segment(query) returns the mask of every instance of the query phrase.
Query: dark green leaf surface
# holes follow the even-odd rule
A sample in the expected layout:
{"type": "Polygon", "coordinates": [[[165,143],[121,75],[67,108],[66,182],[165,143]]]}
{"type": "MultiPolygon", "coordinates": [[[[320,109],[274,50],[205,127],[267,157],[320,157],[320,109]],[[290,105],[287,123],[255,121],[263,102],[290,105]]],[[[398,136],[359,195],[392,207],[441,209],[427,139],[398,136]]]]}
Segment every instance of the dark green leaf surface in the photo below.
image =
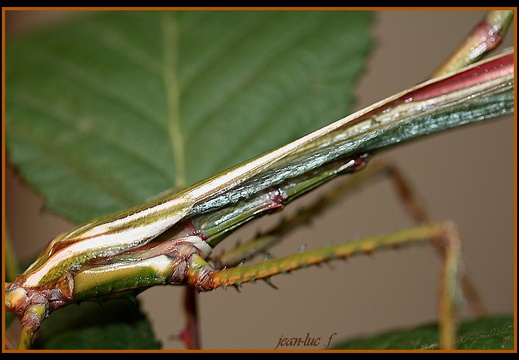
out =
{"type": "Polygon", "coordinates": [[[347,114],[355,85],[371,45],[371,39],[367,30],[372,18],[370,12],[342,11],[110,11],[85,14],[57,27],[6,41],[6,139],[9,157],[25,180],[46,198],[46,207],[76,222],[86,221],[139,203],[171,187],[188,185],[301,136],[347,114]]]}
{"type": "Polygon", "coordinates": [[[102,304],[91,302],[85,302],[78,306],[70,306],[60,309],[52,314],[43,324],[33,348],[37,349],[160,349],[161,343],[155,339],[150,323],[135,304],[126,299],[114,299],[102,304]]]}
{"type": "MultiPolygon", "coordinates": [[[[461,324],[458,333],[457,350],[510,350],[514,348],[514,320],[512,315],[496,315],[468,321],[461,324]]],[[[437,350],[439,346],[438,328],[437,324],[431,324],[412,329],[405,330],[393,331],[371,337],[362,338],[350,340],[337,344],[333,349],[354,350],[368,349],[373,350],[437,350]]]]}

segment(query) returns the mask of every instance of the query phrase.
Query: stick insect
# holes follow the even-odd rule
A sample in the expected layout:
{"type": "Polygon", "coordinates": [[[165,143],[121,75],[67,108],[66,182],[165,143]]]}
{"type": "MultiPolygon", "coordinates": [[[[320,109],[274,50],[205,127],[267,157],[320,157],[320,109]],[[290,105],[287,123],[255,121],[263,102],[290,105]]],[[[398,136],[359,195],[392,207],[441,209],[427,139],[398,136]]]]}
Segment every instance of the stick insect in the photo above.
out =
{"type": "MultiPolygon", "coordinates": [[[[185,261],[181,261],[177,264],[168,262],[167,269],[187,267],[187,274],[191,271],[196,275],[190,279],[199,290],[209,290],[214,286],[206,281],[205,272],[207,268],[202,258],[208,257],[211,249],[205,245],[216,246],[222,239],[222,235],[240,226],[245,222],[255,217],[257,213],[269,212],[285,206],[292,200],[292,196],[297,197],[340,173],[355,170],[364,166],[366,161],[380,149],[390,146],[391,141],[385,144],[381,137],[367,148],[333,156],[319,164],[310,161],[316,156],[321,157],[332,152],[329,147],[319,148],[319,146],[306,152],[307,143],[319,143],[321,139],[332,133],[338,133],[344,129],[348,130],[337,137],[348,137],[353,128],[352,124],[356,123],[357,131],[361,131],[362,126],[367,126],[366,114],[376,114],[385,104],[380,102],[362,113],[344,119],[342,123],[338,123],[298,142],[293,143],[245,165],[188,189],[181,193],[162,200],[152,205],[148,204],[144,208],[134,209],[118,216],[102,219],[71,232],[66,237],[73,240],[77,234],[92,232],[93,236],[99,235],[98,230],[103,227],[102,236],[109,235],[106,231],[108,226],[119,221],[122,226],[118,229],[122,231],[131,227],[122,219],[131,218],[139,221],[132,224],[139,228],[145,224],[139,214],[146,214],[147,219],[156,212],[148,210],[163,206],[169,209],[169,204],[175,203],[175,212],[167,213],[165,219],[151,217],[152,228],[157,224],[157,232],[152,231],[151,237],[160,236],[168,237],[160,234],[169,232],[183,234],[182,241],[175,243],[171,250],[167,250],[160,245],[152,249],[137,247],[125,248],[123,252],[111,249],[106,253],[100,253],[102,257],[110,258],[108,262],[90,262],[90,258],[73,265],[69,273],[64,263],[54,264],[45,268],[45,258],[42,263],[44,270],[40,271],[45,277],[57,268],[62,268],[63,272],[42,281],[47,285],[59,278],[59,287],[63,293],[67,288],[77,292],[72,295],[74,300],[98,296],[98,291],[106,291],[101,284],[93,286],[83,279],[92,271],[121,271],[125,264],[137,264],[148,269],[149,264],[141,261],[146,258],[163,259],[164,251],[168,251],[166,257],[178,258],[176,251],[189,253],[185,261]],[[309,169],[311,176],[304,175],[307,169],[297,176],[295,169],[291,167],[290,174],[298,179],[292,184],[285,183],[288,179],[281,169],[290,164],[284,160],[285,156],[299,162],[300,155],[304,159],[301,164],[309,161],[313,163],[309,169]],[[203,224],[215,223],[215,219],[224,219],[235,212],[239,209],[240,216],[236,219],[233,214],[229,223],[222,227],[214,228],[203,224]],[[174,226],[190,217],[196,217],[195,232],[191,232],[185,224],[173,231],[174,226]],[[281,182],[263,182],[263,171],[274,177],[281,176],[281,182]],[[84,295],[76,289],[78,284],[86,284],[84,295]],[[237,209],[229,204],[241,204],[237,209]],[[64,287],[61,285],[63,280],[68,284],[64,287]],[[292,186],[296,189],[291,196],[292,186]],[[314,169],[319,169],[318,173],[313,173],[314,169]],[[75,286],[68,286],[73,281],[75,286]],[[341,130],[336,132],[335,126],[341,130]],[[242,219],[244,212],[247,216],[242,219]],[[159,224],[163,219],[164,225],[159,224]],[[182,211],[176,213],[177,209],[182,211]]],[[[13,303],[20,299],[19,294],[22,289],[41,286],[41,284],[30,285],[27,281],[41,281],[32,279],[21,279],[35,274],[40,265],[36,262],[16,283],[23,285],[19,287],[8,285],[8,300],[13,303]]],[[[46,317],[47,308],[41,313],[37,313],[43,308],[33,302],[28,308],[21,311],[22,315],[36,314],[36,318],[46,317]],[[37,311],[34,314],[29,309],[37,311]]],[[[222,284],[234,285],[251,278],[243,273],[234,279],[230,269],[225,273],[230,275],[231,280],[223,280],[222,284]]],[[[25,321],[26,337],[22,338],[21,346],[26,346],[35,329],[25,321]]],[[[399,106],[403,98],[400,94],[384,103],[399,106]]],[[[385,124],[384,120],[369,119],[371,126],[385,124]]],[[[274,273],[282,268],[279,263],[271,265],[274,273]]],[[[509,54],[504,66],[509,70],[511,54],[509,54]]],[[[127,273],[118,280],[125,280],[133,276],[127,273]]],[[[428,228],[432,234],[437,234],[437,228],[428,228]]],[[[417,88],[413,96],[421,97],[420,92],[417,88]]],[[[342,139],[332,147],[340,148],[342,139]]],[[[173,281],[185,282],[185,278],[179,278],[173,281]]],[[[113,287],[115,277],[108,280],[113,287]]],[[[300,265],[304,262],[302,255],[299,259],[300,265]]],[[[252,278],[259,278],[263,276],[255,274],[252,278]]],[[[56,303],[62,302],[64,298],[59,298],[56,303]]],[[[265,277],[269,277],[274,274],[268,273],[265,277]]],[[[159,282],[166,281],[163,276],[159,282]]],[[[494,62],[491,68],[497,68],[494,62]]],[[[339,250],[333,250],[335,256],[339,250]]],[[[73,260],[79,260],[76,255],[73,260]]],[[[511,84],[509,79],[504,81],[511,84]]],[[[167,274],[168,279],[173,275],[167,274]]],[[[142,241],[147,243],[148,239],[142,241]]]]}

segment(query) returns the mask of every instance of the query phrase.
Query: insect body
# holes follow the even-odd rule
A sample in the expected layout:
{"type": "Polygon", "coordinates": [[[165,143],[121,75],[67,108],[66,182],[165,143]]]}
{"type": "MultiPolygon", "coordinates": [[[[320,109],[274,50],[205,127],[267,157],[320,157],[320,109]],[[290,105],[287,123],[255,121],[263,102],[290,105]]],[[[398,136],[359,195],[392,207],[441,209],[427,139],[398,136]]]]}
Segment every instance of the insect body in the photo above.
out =
{"type": "MultiPolygon", "coordinates": [[[[282,270],[281,266],[275,265],[268,271],[260,269],[243,270],[237,274],[232,269],[220,270],[212,266],[211,251],[229,233],[251,220],[282,208],[290,202],[338,175],[361,169],[374,154],[393,145],[461,125],[513,112],[513,50],[500,55],[452,74],[433,79],[401,93],[395,95],[286,145],[187,188],[136,208],[92,221],[54,239],[31,266],[11,283],[5,285],[5,307],[20,317],[23,328],[20,347],[29,347],[32,336],[43,320],[54,310],[72,302],[141,291],[151,286],[161,284],[192,285],[200,292],[218,287],[269,276],[282,270]]],[[[308,263],[316,263],[331,255],[315,255],[308,263]]],[[[306,261],[300,257],[298,266],[306,261]]]]}

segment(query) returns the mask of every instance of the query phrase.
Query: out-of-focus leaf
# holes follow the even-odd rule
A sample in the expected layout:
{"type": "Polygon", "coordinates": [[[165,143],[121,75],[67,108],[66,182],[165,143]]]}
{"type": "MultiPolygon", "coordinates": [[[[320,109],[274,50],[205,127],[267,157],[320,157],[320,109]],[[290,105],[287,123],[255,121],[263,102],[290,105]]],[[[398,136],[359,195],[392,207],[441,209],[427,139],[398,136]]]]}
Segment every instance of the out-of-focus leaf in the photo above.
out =
{"type": "MultiPolygon", "coordinates": [[[[457,345],[457,350],[511,350],[514,346],[514,320],[512,315],[494,315],[464,322],[459,326],[457,345]]],[[[438,324],[431,324],[415,328],[388,332],[371,337],[361,338],[345,341],[335,345],[333,349],[354,350],[366,349],[375,350],[439,350],[438,324]]]]}
{"type": "Polygon", "coordinates": [[[85,302],[78,306],[70,306],[60,309],[52,314],[43,324],[33,347],[35,349],[160,349],[161,345],[159,341],[155,339],[151,325],[144,315],[140,312],[139,307],[126,299],[114,299],[102,304],[91,302],[85,302]]]}

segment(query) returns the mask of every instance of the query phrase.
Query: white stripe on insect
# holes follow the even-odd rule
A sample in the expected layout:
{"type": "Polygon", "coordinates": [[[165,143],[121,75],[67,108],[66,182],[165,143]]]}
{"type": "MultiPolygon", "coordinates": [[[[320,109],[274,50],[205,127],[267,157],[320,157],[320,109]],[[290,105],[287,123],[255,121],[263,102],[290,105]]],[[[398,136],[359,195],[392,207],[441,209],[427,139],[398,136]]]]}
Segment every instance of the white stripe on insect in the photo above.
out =
{"type": "Polygon", "coordinates": [[[179,220],[179,214],[173,218],[168,217],[164,219],[155,221],[148,224],[135,227],[129,227],[120,232],[108,234],[104,234],[75,242],[56,252],[38,269],[30,274],[25,280],[22,286],[33,287],[38,286],[40,282],[50,270],[67,260],[92,251],[93,248],[99,256],[108,256],[114,253],[113,249],[122,246],[126,248],[136,245],[162,232],[172,224],[179,220]]]}

